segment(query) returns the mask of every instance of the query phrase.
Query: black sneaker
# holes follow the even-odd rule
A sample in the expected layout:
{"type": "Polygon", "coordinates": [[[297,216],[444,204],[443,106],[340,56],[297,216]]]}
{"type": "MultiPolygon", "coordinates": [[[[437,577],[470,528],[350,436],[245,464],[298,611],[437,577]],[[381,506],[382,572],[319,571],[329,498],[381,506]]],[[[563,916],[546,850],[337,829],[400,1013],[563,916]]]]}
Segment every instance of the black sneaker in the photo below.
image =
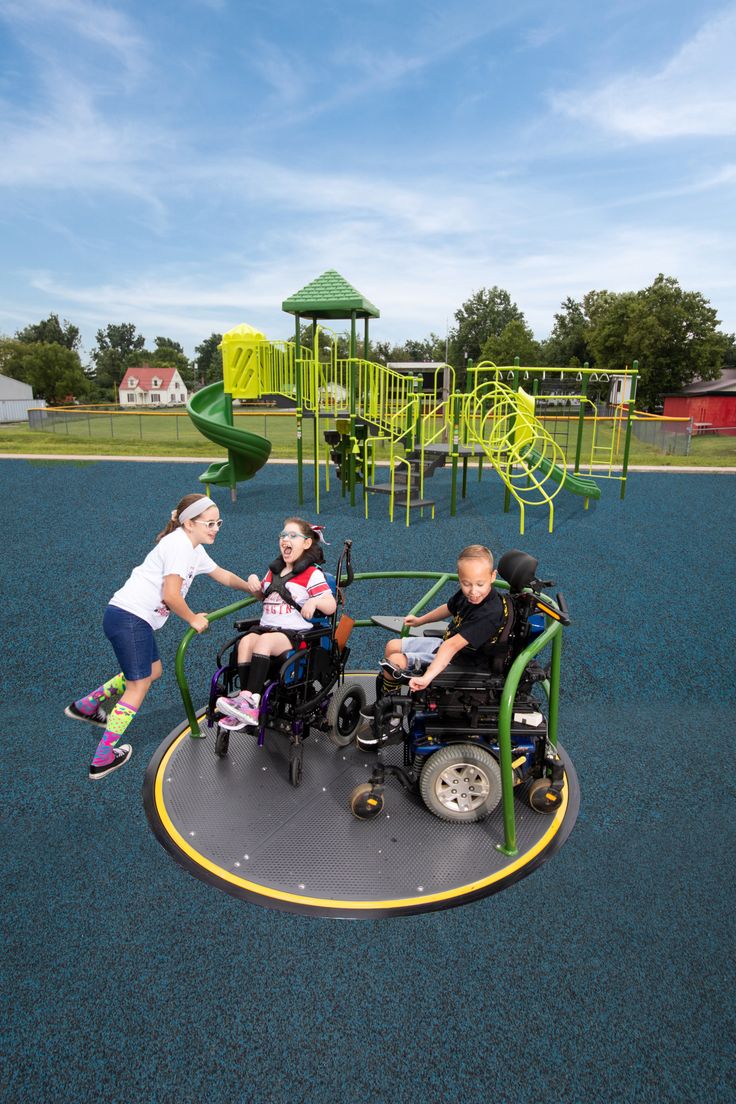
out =
{"type": "Polygon", "coordinates": [[[107,727],[107,713],[100,707],[92,714],[87,714],[83,713],[77,708],[75,703],[73,702],[64,709],[65,716],[87,722],[105,728],[107,727]]]}
{"type": "Polygon", "coordinates": [[[94,764],[90,765],[88,777],[93,780],[102,778],[121,767],[128,761],[132,754],[132,746],[125,744],[118,747],[113,748],[114,759],[109,764],[98,766],[94,764]]]}

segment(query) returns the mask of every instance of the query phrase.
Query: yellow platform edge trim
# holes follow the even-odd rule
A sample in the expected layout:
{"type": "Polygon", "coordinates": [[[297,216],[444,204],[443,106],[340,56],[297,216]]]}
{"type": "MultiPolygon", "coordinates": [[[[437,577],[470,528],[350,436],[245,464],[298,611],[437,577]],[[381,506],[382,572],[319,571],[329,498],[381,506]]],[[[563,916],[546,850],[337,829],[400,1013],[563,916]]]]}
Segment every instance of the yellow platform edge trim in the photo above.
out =
{"type": "Polygon", "coordinates": [[[164,754],[157,770],[154,790],[156,807],[162,826],[178,848],[198,865],[221,879],[255,894],[281,901],[322,908],[365,910],[414,907],[424,904],[443,901],[465,896],[507,877],[530,862],[550,843],[563,823],[568,803],[568,790],[566,777],[563,787],[562,802],[543,837],[527,852],[515,859],[501,870],[486,878],[441,893],[429,894],[416,897],[366,901],[358,901],[327,898],[317,898],[274,889],[238,876],[212,862],[192,847],[179,833],[169,817],[164,799],[162,782],[171,757],[177,746],[191,732],[188,726],[178,736],[164,754]]]}

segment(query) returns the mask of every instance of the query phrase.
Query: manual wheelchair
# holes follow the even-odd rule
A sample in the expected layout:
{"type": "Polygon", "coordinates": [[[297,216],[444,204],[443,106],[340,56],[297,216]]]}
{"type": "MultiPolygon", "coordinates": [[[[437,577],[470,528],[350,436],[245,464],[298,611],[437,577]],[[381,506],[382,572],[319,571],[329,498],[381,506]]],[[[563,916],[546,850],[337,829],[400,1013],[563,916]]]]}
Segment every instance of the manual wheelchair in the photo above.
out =
{"type": "MultiPolygon", "coordinates": [[[[325,571],[325,577],[337,599],[336,611],[331,617],[318,617],[311,620],[315,628],[294,634],[294,649],[285,657],[275,657],[260,702],[258,727],[245,730],[247,739],[257,731],[259,748],[264,746],[267,732],[274,738],[288,741],[289,780],[293,786],[299,786],[302,777],[304,744],[313,730],[325,733],[338,748],[352,743],[361,719],[361,710],[365,704],[365,693],[362,687],[344,683],[344,669],[350,652],[347,643],[353,623],[351,618],[340,612],[344,602],[344,589],[354,580],[351,559],[351,541],[346,540],[334,576],[325,571]]],[[[222,717],[216,706],[218,697],[231,695],[239,689],[237,658],[238,643],[243,636],[259,628],[259,619],[235,621],[238,633],[220,649],[211,681],[206,718],[209,725],[216,728],[215,753],[221,759],[228,754],[231,731],[218,723],[222,717]]]]}
{"type": "MultiPolygon", "coordinates": [[[[354,788],[350,801],[353,814],[361,820],[378,816],[384,807],[384,786],[387,776],[395,777],[405,789],[419,794],[427,808],[440,819],[456,822],[478,821],[490,815],[502,798],[501,744],[499,726],[507,678],[514,662],[545,630],[545,617],[569,626],[568,608],[561,593],[553,603],[542,591],[553,583],[536,578],[538,560],[519,550],[508,551],[498,563],[498,574],[508,585],[505,622],[491,654],[488,668],[469,667],[460,661],[451,663],[422,691],[381,695],[382,679],[377,679],[377,701],[357,735],[358,749],[380,753],[369,781],[354,788]],[[392,753],[383,751],[395,745],[403,747],[403,763],[387,762],[392,753]]],[[[560,671],[544,669],[533,656],[525,665],[513,698],[510,727],[512,785],[522,787],[528,804],[538,812],[552,813],[561,805],[564,771],[561,759],[549,737],[548,718],[540,708],[539,685],[549,691],[551,679],[558,680],[560,671]]],[[[404,672],[401,682],[408,683],[412,674],[404,672]]],[[[442,629],[433,629],[428,634],[442,636],[442,629]]]]}

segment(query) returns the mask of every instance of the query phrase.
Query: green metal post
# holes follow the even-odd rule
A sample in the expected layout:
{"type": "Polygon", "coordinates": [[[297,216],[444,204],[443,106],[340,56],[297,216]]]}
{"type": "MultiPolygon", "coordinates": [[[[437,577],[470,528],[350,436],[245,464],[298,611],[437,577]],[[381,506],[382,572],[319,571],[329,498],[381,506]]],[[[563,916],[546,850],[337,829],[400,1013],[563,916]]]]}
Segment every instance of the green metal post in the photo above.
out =
{"type": "Polygon", "coordinates": [[[350,355],[351,360],[350,385],[350,437],[348,459],[348,478],[350,493],[350,505],[355,506],[355,488],[356,484],[355,467],[355,455],[352,449],[356,439],[356,419],[357,403],[358,373],[356,360],[357,356],[356,323],[356,312],[352,311],[351,316],[350,355]]]}
{"type": "Polygon", "coordinates": [[[301,353],[300,316],[297,312],[295,316],[295,335],[294,362],[296,393],[296,434],[298,481],[298,501],[300,505],[304,503],[303,482],[303,452],[302,429],[302,389],[301,366],[301,353]]]}
{"type": "MultiPolygon", "coordinates": [[[[229,448],[228,451],[228,463],[229,467],[228,472],[231,501],[235,502],[237,498],[237,487],[235,479],[235,456],[229,448]]],[[[224,399],[224,418],[227,425],[232,427],[234,423],[233,412],[233,402],[231,394],[225,392],[224,399]]]]}
{"type": "Polygon", "coordinates": [[[627,423],[622,470],[622,477],[620,497],[623,501],[625,494],[633,419],[635,408],[635,403],[638,378],[638,360],[632,361],[632,371],[634,374],[631,380],[631,395],[628,403],[627,416],[627,423]]]}
{"type": "MultiPolygon", "coordinates": [[[[517,393],[519,384],[519,357],[514,358],[514,372],[512,382],[512,390],[517,393]]],[[[509,512],[511,504],[511,492],[508,486],[505,486],[504,503],[504,513],[509,512]]],[[[515,417],[511,427],[512,434],[515,426],[515,417]]]]}
{"type": "MultiPolygon", "coordinates": [[[[548,737],[551,744],[556,748],[558,736],[559,702],[562,642],[562,632],[558,632],[553,639],[550,667],[548,698],[549,705],[548,710],[548,737]]],[[[552,622],[548,617],[546,621],[548,627],[552,622]]]]}
{"type": "Polygon", "coordinates": [[[313,459],[315,494],[315,511],[318,516],[320,509],[320,498],[319,475],[320,458],[319,437],[319,355],[318,326],[316,316],[312,320],[312,350],[313,356],[310,370],[312,374],[312,386],[311,391],[314,403],[313,416],[313,446],[314,450],[313,459]]]}
{"type": "Polygon", "coordinates": [[[456,516],[457,494],[457,477],[459,446],[459,396],[453,394],[451,399],[452,405],[452,447],[451,457],[452,461],[451,466],[452,473],[451,492],[451,516],[456,516]]]}
{"type": "MultiPolygon", "coordinates": [[[[586,405],[585,401],[581,401],[578,423],[578,428],[576,446],[574,473],[579,475],[580,462],[586,405]]],[[[587,392],[589,379],[588,372],[589,365],[586,360],[583,367],[581,393],[584,400],[587,396],[587,392]]]]}

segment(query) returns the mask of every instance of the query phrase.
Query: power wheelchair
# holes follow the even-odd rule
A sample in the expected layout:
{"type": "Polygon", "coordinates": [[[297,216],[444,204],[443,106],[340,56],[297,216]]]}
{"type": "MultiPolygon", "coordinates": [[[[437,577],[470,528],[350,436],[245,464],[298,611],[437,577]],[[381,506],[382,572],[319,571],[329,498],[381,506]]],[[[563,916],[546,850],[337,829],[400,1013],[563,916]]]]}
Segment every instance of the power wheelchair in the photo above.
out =
{"type": "MultiPolygon", "coordinates": [[[[325,576],[338,603],[333,616],[312,618],[313,629],[293,634],[294,649],[285,658],[275,657],[260,702],[258,727],[244,730],[247,739],[257,732],[258,746],[263,747],[267,735],[288,742],[288,771],[291,784],[298,787],[302,779],[304,743],[313,731],[324,732],[337,747],[345,747],[352,743],[361,719],[361,710],[365,704],[365,692],[362,687],[344,683],[344,669],[350,652],[347,642],[353,622],[346,614],[339,615],[344,604],[344,590],[353,580],[351,557],[351,541],[345,540],[334,576],[325,571],[325,576]]],[[[216,705],[218,697],[230,696],[240,689],[237,662],[238,643],[242,637],[260,628],[258,618],[234,622],[237,634],[220,649],[211,681],[206,718],[209,725],[216,728],[215,753],[221,759],[228,754],[231,731],[220,725],[221,716],[216,705]]]]}
{"type": "MultiPolygon", "coordinates": [[[[564,597],[558,593],[555,604],[541,592],[554,583],[536,578],[538,560],[519,550],[508,551],[500,560],[497,573],[508,585],[505,622],[491,653],[488,669],[453,662],[422,691],[383,694],[379,675],[375,709],[367,709],[364,725],[357,733],[357,746],[363,751],[378,752],[379,759],[368,782],[356,786],[350,797],[351,811],[363,821],[379,815],[384,807],[384,783],[392,776],[407,790],[419,795],[429,811],[445,821],[466,822],[484,819],[495,809],[502,797],[499,734],[499,716],[506,678],[514,661],[545,629],[545,616],[569,626],[570,621],[564,597]],[[388,762],[393,744],[403,746],[403,763],[388,762]]],[[[543,683],[549,686],[550,673],[533,658],[526,664],[514,699],[510,731],[512,756],[513,785],[523,787],[527,803],[538,812],[552,813],[561,805],[564,774],[561,760],[548,737],[548,721],[542,710],[537,688],[543,683]]],[[[400,680],[406,684],[412,676],[406,671],[400,680]]],[[[443,635],[437,628],[427,635],[443,635]]]]}

